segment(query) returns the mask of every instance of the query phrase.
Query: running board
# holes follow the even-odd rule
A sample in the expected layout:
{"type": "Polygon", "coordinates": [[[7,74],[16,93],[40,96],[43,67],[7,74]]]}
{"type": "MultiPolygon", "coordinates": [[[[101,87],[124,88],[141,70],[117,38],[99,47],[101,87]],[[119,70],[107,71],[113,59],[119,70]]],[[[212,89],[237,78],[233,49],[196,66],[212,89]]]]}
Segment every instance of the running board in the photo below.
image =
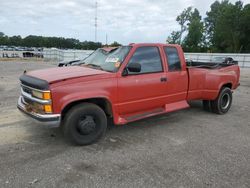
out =
{"type": "Polygon", "coordinates": [[[162,113],[166,113],[165,112],[164,108],[160,108],[150,111],[139,114],[134,115],[130,116],[129,116],[125,118],[128,122],[133,121],[147,117],[148,117],[162,113]]]}
{"type": "Polygon", "coordinates": [[[167,104],[166,103],[165,108],[160,108],[154,109],[150,111],[146,111],[146,112],[129,115],[121,116],[117,119],[119,120],[118,124],[126,124],[126,123],[142,119],[153,116],[158,115],[175,111],[187,108],[189,107],[189,105],[186,100],[182,100],[184,101],[174,102],[176,103],[167,104]]]}
{"type": "Polygon", "coordinates": [[[175,103],[166,104],[165,107],[165,111],[166,113],[175,111],[183,109],[188,108],[190,107],[186,100],[182,100],[184,101],[175,102],[175,103]]]}

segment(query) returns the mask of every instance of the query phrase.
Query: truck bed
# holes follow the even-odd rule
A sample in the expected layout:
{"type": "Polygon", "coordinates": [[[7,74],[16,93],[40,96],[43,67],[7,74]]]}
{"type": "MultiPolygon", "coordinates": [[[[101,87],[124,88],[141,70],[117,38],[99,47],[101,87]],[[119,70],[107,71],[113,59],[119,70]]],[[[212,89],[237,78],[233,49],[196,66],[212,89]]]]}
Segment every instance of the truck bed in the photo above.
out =
{"type": "Polygon", "coordinates": [[[211,69],[219,69],[223,67],[226,67],[238,64],[236,63],[229,63],[231,64],[221,63],[207,62],[191,61],[187,61],[186,63],[187,67],[194,67],[198,68],[211,69]]]}

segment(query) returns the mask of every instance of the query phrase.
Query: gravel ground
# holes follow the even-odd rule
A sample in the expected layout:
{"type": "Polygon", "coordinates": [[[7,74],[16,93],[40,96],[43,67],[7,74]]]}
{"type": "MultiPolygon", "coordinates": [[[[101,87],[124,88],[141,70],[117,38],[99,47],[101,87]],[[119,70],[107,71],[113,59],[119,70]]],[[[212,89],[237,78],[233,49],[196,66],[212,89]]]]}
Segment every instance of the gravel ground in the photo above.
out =
{"type": "Polygon", "coordinates": [[[51,129],[29,119],[22,115],[16,108],[16,103],[19,93],[18,77],[22,74],[23,70],[30,70],[56,66],[50,63],[21,61],[17,62],[0,62],[0,174],[0,187],[151,187],[176,187],[180,188],[189,187],[223,187],[227,188],[250,187],[250,69],[242,69],[241,85],[235,93],[232,108],[226,115],[221,116],[203,111],[201,102],[192,102],[190,109],[184,110],[139,121],[123,126],[110,127],[104,139],[97,143],[86,147],[76,147],[66,143],[59,128],[51,129]]]}

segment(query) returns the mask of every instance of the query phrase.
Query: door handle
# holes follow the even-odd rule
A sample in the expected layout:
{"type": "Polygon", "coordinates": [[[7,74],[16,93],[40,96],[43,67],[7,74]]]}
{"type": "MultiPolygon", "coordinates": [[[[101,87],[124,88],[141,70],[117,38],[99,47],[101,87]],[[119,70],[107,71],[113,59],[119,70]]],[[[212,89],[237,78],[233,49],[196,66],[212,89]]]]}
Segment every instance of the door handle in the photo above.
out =
{"type": "Polygon", "coordinates": [[[159,80],[162,82],[167,82],[167,78],[165,77],[163,77],[159,80]]]}

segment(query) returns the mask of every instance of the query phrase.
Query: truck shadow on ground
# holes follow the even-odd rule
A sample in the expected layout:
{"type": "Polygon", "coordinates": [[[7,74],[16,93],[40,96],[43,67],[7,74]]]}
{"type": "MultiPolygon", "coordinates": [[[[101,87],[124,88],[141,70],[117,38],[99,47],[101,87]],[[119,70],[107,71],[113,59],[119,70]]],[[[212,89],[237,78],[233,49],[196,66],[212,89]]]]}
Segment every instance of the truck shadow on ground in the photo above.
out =
{"type": "MultiPolygon", "coordinates": [[[[203,115],[207,116],[203,110],[200,102],[192,102],[190,109],[183,110],[176,112],[156,116],[119,126],[111,125],[109,126],[105,136],[97,142],[91,145],[81,147],[73,145],[65,140],[61,128],[52,128],[44,127],[44,125],[39,123],[35,123],[29,120],[24,121],[19,123],[20,129],[24,129],[25,135],[20,140],[16,139],[16,143],[12,143],[5,145],[2,148],[0,153],[1,157],[6,156],[6,160],[12,161],[7,157],[10,152],[13,155],[20,156],[15,159],[16,163],[24,164],[33,161],[38,161],[52,158],[63,155],[70,155],[75,152],[86,153],[84,154],[104,155],[108,152],[122,152],[126,151],[130,148],[144,148],[153,143],[157,143],[162,139],[167,141],[165,142],[171,142],[171,137],[176,136],[178,137],[178,131],[185,132],[185,128],[189,129],[195,125],[186,125],[187,118],[195,114],[199,116],[203,115]]],[[[6,165],[10,164],[7,161],[6,165]]],[[[19,137],[18,133],[16,133],[19,137]]]]}
{"type": "MultiPolygon", "coordinates": [[[[137,142],[137,143],[142,142],[148,139],[148,134],[159,130],[159,129],[166,130],[184,122],[187,116],[208,113],[202,110],[202,103],[199,101],[194,101],[190,103],[191,108],[179,111],[147,118],[123,125],[119,125],[109,124],[107,129],[106,134],[103,139],[96,143],[90,146],[107,148],[114,147],[121,147],[122,145],[137,142]]],[[[51,128],[45,127],[40,123],[32,123],[27,130],[30,136],[27,138],[27,142],[39,144],[54,145],[75,146],[70,143],[64,138],[62,129],[61,127],[57,128],[51,128]]]]}

